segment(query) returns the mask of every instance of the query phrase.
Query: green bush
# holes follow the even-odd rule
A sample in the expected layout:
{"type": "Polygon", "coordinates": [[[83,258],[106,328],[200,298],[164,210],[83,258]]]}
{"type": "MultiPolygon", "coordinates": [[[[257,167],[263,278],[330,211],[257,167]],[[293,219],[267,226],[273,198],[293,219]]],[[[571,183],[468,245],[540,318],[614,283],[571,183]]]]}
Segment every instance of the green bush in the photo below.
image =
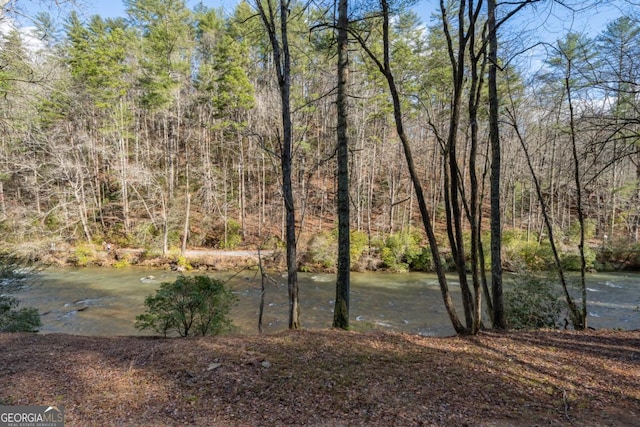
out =
{"type": "Polygon", "coordinates": [[[223,234],[223,239],[221,239],[221,247],[224,249],[233,249],[237,247],[242,241],[242,228],[240,224],[236,221],[232,219],[227,219],[227,228],[226,243],[223,234]]]}
{"type": "Polygon", "coordinates": [[[128,267],[132,264],[126,259],[121,259],[115,262],[114,261],[113,267],[119,269],[128,267]]]}
{"type": "MultiPolygon", "coordinates": [[[[561,264],[564,270],[569,271],[581,271],[581,258],[579,252],[568,252],[561,254],[561,264]]],[[[593,249],[589,248],[585,248],[585,259],[586,267],[589,271],[595,268],[596,260],[596,253],[593,249]]]]}
{"type": "Polygon", "coordinates": [[[37,328],[41,326],[41,320],[37,309],[33,308],[27,308],[17,309],[19,302],[16,298],[4,295],[0,295],[0,332],[36,332],[37,328]]]}
{"type": "Polygon", "coordinates": [[[408,271],[408,264],[404,263],[400,261],[401,257],[392,247],[386,246],[381,249],[380,256],[384,266],[394,271],[408,271]]]}
{"type": "Polygon", "coordinates": [[[552,250],[550,244],[545,241],[539,243],[533,240],[527,241],[528,240],[518,239],[519,235],[509,233],[507,239],[503,241],[503,246],[505,253],[505,261],[512,265],[518,270],[537,271],[544,271],[553,268],[554,263],[552,250]]]}
{"type": "Polygon", "coordinates": [[[361,257],[368,245],[368,237],[366,233],[359,231],[351,231],[350,238],[350,252],[351,266],[353,266],[360,261],[361,257]]]}
{"type": "Polygon", "coordinates": [[[414,230],[409,230],[391,234],[384,240],[383,245],[380,249],[380,256],[385,266],[391,270],[400,272],[409,270],[414,262],[417,266],[420,262],[424,262],[424,252],[423,248],[420,244],[421,238],[420,233],[414,230]]]}
{"type": "Polygon", "coordinates": [[[311,264],[311,267],[315,266],[319,266],[325,269],[332,269],[336,267],[337,257],[337,242],[335,233],[326,232],[322,232],[313,236],[309,243],[306,259],[307,263],[311,264]]]}
{"type": "Polygon", "coordinates": [[[64,228],[64,219],[55,214],[52,210],[45,217],[43,223],[48,231],[54,232],[64,228]]]}
{"type": "MultiPolygon", "coordinates": [[[[0,295],[0,332],[36,332],[37,328],[41,326],[41,320],[37,309],[33,308],[23,308],[18,310],[19,300],[14,297],[6,295],[0,295]]],[[[0,279],[4,282],[2,288],[5,292],[11,292],[19,290],[22,287],[21,280],[36,271],[37,266],[29,256],[16,255],[15,253],[6,253],[2,252],[0,255],[0,279]]]]}
{"type": "Polygon", "coordinates": [[[511,246],[516,244],[519,242],[526,241],[526,232],[519,229],[505,229],[502,234],[502,242],[503,246],[511,246]]]}
{"type": "Polygon", "coordinates": [[[409,268],[413,271],[423,271],[425,272],[434,271],[433,257],[432,256],[431,249],[427,246],[421,248],[419,252],[412,255],[408,258],[409,264],[409,268]]]}
{"type": "MultiPolygon", "coordinates": [[[[566,233],[566,239],[569,243],[574,244],[578,244],[580,240],[580,224],[578,220],[572,222],[569,228],[566,233]]],[[[585,239],[592,239],[595,237],[597,226],[596,220],[592,219],[585,219],[584,223],[585,239]]]]}
{"type": "Polygon", "coordinates": [[[186,337],[192,335],[217,335],[231,330],[233,326],[228,314],[237,301],[237,299],[224,283],[206,276],[188,276],[180,275],[174,283],[168,282],[162,283],[155,295],[148,296],[144,303],[147,308],[147,312],[136,317],[136,328],[141,330],[150,329],[165,336],[174,331],[180,336],[186,337]]]}
{"type": "Polygon", "coordinates": [[[612,271],[627,270],[640,271],[640,244],[633,242],[616,240],[607,243],[598,249],[596,256],[597,260],[597,269],[600,271],[612,271]]]}
{"type": "Polygon", "coordinates": [[[136,225],[129,236],[130,244],[135,247],[147,247],[160,246],[159,237],[161,233],[159,229],[151,222],[146,222],[142,221],[136,225]],[[156,243],[154,246],[154,242],[156,243]]]}
{"type": "Polygon", "coordinates": [[[551,328],[556,327],[562,311],[562,304],[559,299],[560,295],[556,292],[552,281],[543,280],[526,274],[518,275],[513,286],[504,292],[504,296],[505,316],[509,327],[513,329],[532,329],[551,328]]]}
{"type": "Polygon", "coordinates": [[[73,254],[69,260],[72,264],[78,267],[83,267],[87,266],[96,262],[97,258],[97,254],[95,249],[93,246],[86,244],[78,244],[74,250],[73,254]]]}
{"type": "Polygon", "coordinates": [[[168,258],[172,267],[180,271],[188,271],[193,269],[193,267],[190,263],[188,259],[183,255],[181,253],[179,249],[172,248],[168,254],[168,258]]]}

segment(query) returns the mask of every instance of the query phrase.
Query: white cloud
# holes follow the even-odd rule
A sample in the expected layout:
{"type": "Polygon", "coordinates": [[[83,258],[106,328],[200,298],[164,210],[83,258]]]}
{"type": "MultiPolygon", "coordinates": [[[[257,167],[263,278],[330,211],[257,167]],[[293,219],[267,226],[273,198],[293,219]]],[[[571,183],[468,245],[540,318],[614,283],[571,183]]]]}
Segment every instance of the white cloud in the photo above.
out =
{"type": "MultiPolygon", "coordinates": [[[[31,26],[17,27],[14,20],[6,16],[0,16],[0,39],[4,39],[4,36],[15,30],[19,32],[24,47],[27,53],[30,55],[31,59],[35,59],[38,55],[46,47],[37,34],[36,27],[31,26]]],[[[1,4],[2,0],[0,0],[1,4]]]]}

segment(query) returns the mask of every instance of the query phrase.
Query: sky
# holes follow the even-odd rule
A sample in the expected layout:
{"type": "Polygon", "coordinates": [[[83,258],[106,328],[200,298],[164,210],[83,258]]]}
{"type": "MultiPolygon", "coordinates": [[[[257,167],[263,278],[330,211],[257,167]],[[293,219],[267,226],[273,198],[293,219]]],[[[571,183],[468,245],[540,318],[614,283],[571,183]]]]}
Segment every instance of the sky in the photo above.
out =
{"type": "MultiPolygon", "coordinates": [[[[572,12],[555,1],[546,0],[538,3],[533,7],[528,6],[509,22],[515,32],[507,35],[510,30],[505,27],[501,32],[506,40],[520,40],[514,44],[514,51],[523,52],[516,56],[530,63],[521,65],[528,69],[536,68],[543,63],[546,48],[540,45],[530,51],[529,47],[540,41],[553,44],[570,30],[585,33],[590,37],[594,37],[604,30],[606,25],[625,11],[635,12],[624,0],[600,1],[601,5],[581,11],[572,12]]],[[[73,3],[80,16],[86,19],[93,15],[98,15],[104,18],[126,17],[125,6],[122,0],[0,0],[0,4],[16,5],[22,9],[23,32],[27,39],[37,42],[30,34],[33,20],[28,19],[34,17],[39,9],[50,13],[56,21],[62,21],[70,9],[57,7],[56,4],[63,4],[73,3]]],[[[425,25],[430,25],[433,12],[439,8],[439,0],[416,0],[414,9],[425,25]]],[[[221,8],[230,14],[239,0],[186,0],[187,6],[192,9],[199,4],[212,8],[221,8]]],[[[5,32],[11,22],[0,18],[0,33],[5,32]]],[[[578,9],[588,2],[577,0],[564,0],[564,3],[573,3],[578,9]]],[[[635,6],[636,16],[640,14],[640,7],[635,6]]]]}
{"type": "MultiPolygon", "coordinates": [[[[81,0],[83,4],[83,8],[88,17],[95,14],[105,17],[118,17],[125,16],[125,6],[121,0],[81,0]]],[[[192,8],[200,3],[210,8],[223,8],[230,13],[234,7],[238,2],[238,0],[186,0],[188,7],[192,8]]],[[[419,3],[416,9],[423,20],[427,21],[431,13],[439,4],[438,0],[418,0],[419,3]]]]}
{"type": "MultiPolygon", "coordinates": [[[[525,28],[538,32],[538,34],[554,40],[570,29],[594,36],[604,28],[607,22],[620,15],[623,7],[630,7],[622,0],[603,1],[600,6],[581,12],[573,14],[567,9],[552,1],[543,1],[534,8],[528,7],[518,18],[518,24],[521,28],[525,28]]],[[[104,18],[111,17],[126,17],[125,7],[122,0],[75,0],[80,15],[87,17],[94,15],[99,15],[104,18]]],[[[439,7],[439,0],[417,0],[414,9],[421,18],[425,24],[429,24],[431,13],[439,7]]],[[[210,8],[221,8],[230,13],[239,0],[186,0],[188,7],[192,8],[201,3],[210,8]]],[[[35,11],[47,4],[53,4],[55,0],[10,0],[29,10],[28,14],[35,15],[35,11]]],[[[586,2],[575,0],[567,0],[566,3],[572,3],[580,7],[586,2]]],[[[50,13],[56,8],[48,8],[50,13]]],[[[1,5],[4,0],[0,0],[1,5]]]]}
{"type": "MultiPolygon", "coordinates": [[[[39,11],[43,11],[47,12],[55,19],[63,19],[71,9],[75,9],[81,18],[88,18],[94,15],[98,15],[104,18],[126,17],[125,6],[122,0],[0,0],[3,9],[7,8],[14,13],[9,14],[10,18],[19,20],[22,24],[21,26],[29,26],[33,19],[39,11]]],[[[186,0],[187,7],[193,8],[200,3],[210,8],[225,8],[230,12],[239,0],[186,0]]]]}
{"type": "MultiPolygon", "coordinates": [[[[87,4],[86,8],[89,15],[99,15],[105,18],[108,17],[121,17],[125,16],[125,7],[122,1],[118,0],[85,0],[87,4]]],[[[231,8],[237,2],[234,0],[187,0],[187,7],[192,8],[201,3],[209,8],[218,8],[222,7],[227,8],[231,8]]]]}

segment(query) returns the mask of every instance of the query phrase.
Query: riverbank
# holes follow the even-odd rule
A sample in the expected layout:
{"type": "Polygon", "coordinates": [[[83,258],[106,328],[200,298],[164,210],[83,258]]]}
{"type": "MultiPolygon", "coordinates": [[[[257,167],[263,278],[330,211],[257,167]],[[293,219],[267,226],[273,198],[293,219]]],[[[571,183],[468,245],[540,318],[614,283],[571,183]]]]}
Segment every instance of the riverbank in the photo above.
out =
{"type": "Polygon", "coordinates": [[[257,425],[382,426],[428,425],[507,426],[553,425],[560,426],[636,426],[640,410],[640,332],[602,331],[585,333],[550,331],[508,333],[486,332],[474,337],[435,338],[393,333],[362,333],[327,330],[302,330],[262,336],[232,336],[188,339],[165,339],[145,337],[93,337],[56,334],[0,334],[0,384],[0,405],[64,405],[67,426],[151,425],[253,426],[257,425]]]}
{"type": "Polygon", "coordinates": [[[9,252],[16,255],[20,259],[46,266],[65,267],[87,267],[91,266],[120,268],[132,266],[159,268],[176,271],[197,270],[224,271],[236,271],[246,268],[257,268],[260,263],[267,269],[280,269],[284,267],[283,260],[284,253],[280,250],[270,250],[260,251],[251,249],[237,250],[188,249],[183,252],[177,249],[171,250],[164,254],[160,252],[133,248],[121,248],[110,245],[82,245],[74,246],[57,244],[44,249],[33,245],[25,247],[10,248],[9,252]]]}
{"type": "MultiPolygon", "coordinates": [[[[190,248],[183,251],[174,247],[165,253],[158,250],[122,247],[109,243],[98,244],[75,242],[48,242],[42,241],[1,246],[0,253],[14,254],[21,260],[37,262],[41,265],[67,267],[104,266],[118,268],[132,266],[152,267],[183,271],[191,269],[217,271],[236,271],[247,268],[256,268],[260,263],[265,269],[282,271],[286,270],[285,256],[286,250],[281,245],[275,244],[259,251],[255,246],[248,246],[234,250],[223,250],[207,248],[190,248]]],[[[411,247],[396,247],[398,242],[392,239],[386,245],[366,247],[361,242],[352,247],[352,272],[382,271],[399,272],[416,271],[431,272],[433,268],[429,249],[415,244],[411,247]]],[[[592,272],[640,271],[640,249],[636,244],[621,244],[604,247],[591,245],[587,252],[587,269],[592,272]]],[[[503,270],[512,272],[533,271],[546,271],[555,269],[551,255],[544,243],[512,241],[503,247],[503,270]]],[[[325,240],[320,235],[298,246],[298,271],[320,273],[335,273],[337,255],[335,242],[325,240]]],[[[580,256],[568,246],[559,253],[565,271],[580,271],[580,256]]],[[[442,253],[443,265],[453,267],[450,251],[445,248],[442,253]]]]}

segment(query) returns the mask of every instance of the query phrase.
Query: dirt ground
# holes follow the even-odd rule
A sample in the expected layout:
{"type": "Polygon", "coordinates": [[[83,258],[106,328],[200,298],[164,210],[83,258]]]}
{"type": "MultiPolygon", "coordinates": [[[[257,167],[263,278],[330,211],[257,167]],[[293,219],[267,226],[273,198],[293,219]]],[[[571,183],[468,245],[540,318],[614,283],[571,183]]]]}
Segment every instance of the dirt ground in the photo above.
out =
{"type": "Polygon", "coordinates": [[[640,425],[640,332],[596,331],[581,333],[566,331],[510,332],[486,332],[474,337],[439,338],[380,332],[361,333],[330,330],[301,330],[261,336],[234,336],[199,338],[92,337],[57,334],[0,334],[0,405],[64,405],[67,426],[291,426],[300,425],[323,426],[635,426],[640,425]]]}

